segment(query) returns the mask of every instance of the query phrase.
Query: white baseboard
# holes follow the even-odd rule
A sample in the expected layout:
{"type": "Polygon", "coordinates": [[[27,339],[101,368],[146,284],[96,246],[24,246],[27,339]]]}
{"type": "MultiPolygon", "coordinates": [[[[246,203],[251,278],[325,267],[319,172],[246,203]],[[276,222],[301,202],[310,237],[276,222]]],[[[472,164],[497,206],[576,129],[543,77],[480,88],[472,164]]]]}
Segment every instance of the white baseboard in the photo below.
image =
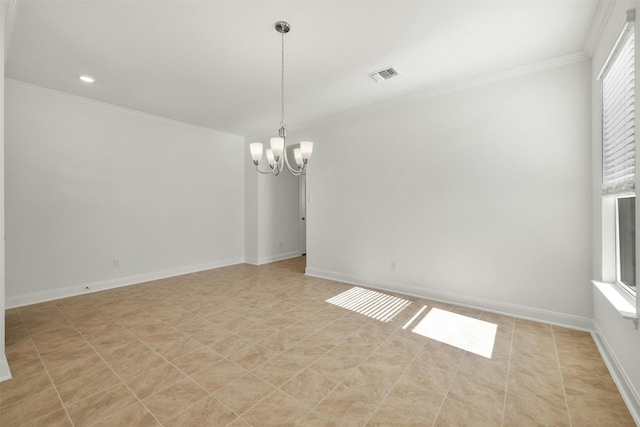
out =
{"type": "Polygon", "coordinates": [[[640,425],[640,392],[634,388],[633,384],[623,368],[618,361],[607,342],[597,323],[594,321],[592,325],[593,329],[592,336],[604,361],[628,408],[637,425],[640,425]]]}
{"type": "Polygon", "coordinates": [[[107,280],[103,281],[93,282],[73,286],[26,294],[7,297],[5,303],[7,309],[13,308],[65,298],[95,292],[157,280],[212,269],[244,263],[256,265],[260,265],[292,258],[300,256],[300,252],[296,251],[258,259],[252,258],[237,258],[178,268],[107,280]]]}
{"type": "Polygon", "coordinates": [[[428,299],[483,310],[504,314],[526,319],[587,331],[592,331],[592,319],[535,308],[474,297],[447,292],[417,287],[405,284],[375,280],[314,268],[307,268],[305,274],[311,276],[353,284],[392,292],[396,292],[411,296],[428,299]]]}
{"type": "Polygon", "coordinates": [[[0,382],[11,379],[12,378],[9,367],[6,357],[3,354],[0,360],[0,382]]]}
{"type": "Polygon", "coordinates": [[[29,305],[64,298],[132,285],[196,272],[244,263],[244,258],[236,258],[177,268],[166,270],[119,278],[96,282],[92,282],[80,285],[50,290],[9,297],[6,298],[5,303],[7,309],[29,305]]]}
{"type": "Polygon", "coordinates": [[[259,258],[256,260],[252,258],[256,262],[250,262],[248,259],[247,262],[256,265],[261,265],[279,261],[293,258],[298,257],[302,255],[300,251],[291,252],[282,254],[279,254],[267,257],[259,258]]]}

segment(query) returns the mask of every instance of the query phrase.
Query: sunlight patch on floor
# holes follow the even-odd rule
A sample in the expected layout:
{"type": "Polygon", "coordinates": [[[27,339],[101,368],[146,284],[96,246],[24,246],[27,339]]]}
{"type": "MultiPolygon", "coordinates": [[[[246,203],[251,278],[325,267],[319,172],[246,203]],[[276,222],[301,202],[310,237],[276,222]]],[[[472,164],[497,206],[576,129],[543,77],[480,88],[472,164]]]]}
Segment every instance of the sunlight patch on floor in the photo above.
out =
{"type": "Polygon", "coordinates": [[[371,290],[358,287],[354,287],[327,300],[327,302],[332,304],[366,316],[384,322],[388,322],[391,320],[406,307],[411,304],[411,301],[398,297],[371,290]]]}
{"type": "Polygon", "coordinates": [[[479,355],[487,358],[491,358],[494,346],[497,329],[497,325],[474,318],[443,310],[436,308],[432,308],[422,320],[413,328],[412,332],[417,333],[421,335],[438,341],[479,355]]]}

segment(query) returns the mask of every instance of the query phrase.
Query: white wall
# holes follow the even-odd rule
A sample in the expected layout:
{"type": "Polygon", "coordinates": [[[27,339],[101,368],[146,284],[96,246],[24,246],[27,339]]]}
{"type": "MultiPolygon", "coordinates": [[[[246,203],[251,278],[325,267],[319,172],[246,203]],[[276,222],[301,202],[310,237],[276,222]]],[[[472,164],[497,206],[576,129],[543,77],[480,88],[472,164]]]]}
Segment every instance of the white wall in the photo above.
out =
{"type": "Polygon", "coordinates": [[[6,234],[7,306],[19,305],[81,292],[87,285],[93,290],[230,264],[244,262],[244,141],[241,137],[169,121],[13,82],[6,81],[6,234]],[[112,261],[120,259],[120,267],[115,269],[112,261]]]}
{"type": "MultiPolygon", "coordinates": [[[[262,264],[293,257],[301,254],[299,246],[299,178],[292,175],[285,169],[277,176],[270,174],[261,174],[256,171],[250,156],[248,147],[251,142],[262,142],[265,148],[269,146],[269,138],[253,138],[247,142],[243,159],[245,166],[245,191],[246,221],[245,254],[248,263],[262,264]]],[[[287,146],[296,142],[287,138],[287,146]]],[[[263,164],[260,169],[266,171],[269,167],[263,164]]]]}
{"type": "MultiPolygon", "coordinates": [[[[596,79],[622,27],[626,11],[636,7],[636,13],[640,13],[640,2],[615,2],[593,56],[593,63],[591,80],[592,86],[592,155],[593,161],[592,190],[593,201],[592,205],[593,225],[592,278],[599,281],[610,280],[614,260],[612,246],[606,242],[612,238],[611,233],[603,235],[603,200],[600,195],[601,187],[601,149],[601,84],[596,79]]],[[[596,332],[603,354],[636,421],[640,423],[640,330],[635,329],[631,322],[623,319],[598,289],[593,287],[594,308],[593,315],[596,332]]],[[[636,20],[636,58],[640,58],[640,14],[636,20]]],[[[640,212],[636,212],[636,229],[640,229],[640,212]]],[[[636,103],[640,98],[640,86],[636,84],[636,103]]],[[[640,188],[640,174],[636,174],[636,189],[640,188]]],[[[640,82],[640,73],[636,67],[636,82],[640,82]]],[[[637,311],[640,312],[640,300],[636,299],[637,311]]],[[[640,268],[640,259],[636,259],[637,269],[640,268]]],[[[636,141],[636,153],[640,153],[640,149],[636,141]]],[[[636,129],[640,120],[636,115],[636,129]]]]}
{"type": "Polygon", "coordinates": [[[292,175],[287,171],[283,171],[279,176],[267,175],[262,175],[258,178],[259,182],[259,211],[258,222],[259,230],[258,245],[259,263],[274,261],[280,259],[284,259],[299,255],[298,204],[299,197],[298,178],[292,175]]]}
{"type": "Polygon", "coordinates": [[[592,305],[590,278],[591,217],[590,212],[590,63],[586,61],[367,113],[326,124],[289,132],[293,138],[315,140],[314,156],[307,177],[307,194],[313,198],[307,212],[308,248],[307,273],[461,303],[589,329],[592,305]],[[398,262],[398,272],[391,271],[392,259],[398,262]]]}
{"type": "MultiPolygon", "coordinates": [[[[0,382],[11,377],[5,353],[5,258],[4,254],[5,250],[4,241],[5,232],[4,217],[4,65],[0,70],[0,382]]],[[[5,64],[5,20],[8,9],[8,3],[0,0],[0,64],[5,64]]]]}
{"type": "Polygon", "coordinates": [[[249,143],[245,144],[245,154],[243,159],[245,175],[245,185],[244,189],[245,203],[245,261],[252,264],[258,264],[258,211],[259,207],[258,192],[258,180],[260,174],[256,171],[250,156],[249,143]]]}

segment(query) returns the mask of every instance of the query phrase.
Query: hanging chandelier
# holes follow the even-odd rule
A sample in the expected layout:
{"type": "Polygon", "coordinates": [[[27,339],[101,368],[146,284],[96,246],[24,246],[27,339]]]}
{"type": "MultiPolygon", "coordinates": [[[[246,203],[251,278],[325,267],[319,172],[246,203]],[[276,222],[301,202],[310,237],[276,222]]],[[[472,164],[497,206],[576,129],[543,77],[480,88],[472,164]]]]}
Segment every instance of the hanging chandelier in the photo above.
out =
{"type": "Polygon", "coordinates": [[[301,175],[306,169],[307,164],[312,154],[313,148],[313,143],[309,141],[301,141],[299,147],[293,150],[295,165],[290,164],[287,154],[285,121],[284,94],[284,34],[289,32],[291,27],[286,21],[277,21],[274,27],[281,35],[281,116],[280,127],[278,137],[270,138],[270,148],[265,150],[266,158],[269,168],[269,170],[264,171],[260,169],[260,165],[263,155],[263,144],[258,142],[250,144],[250,151],[252,159],[257,171],[263,174],[268,174],[272,173],[277,176],[286,167],[292,175],[297,176],[301,175]]]}

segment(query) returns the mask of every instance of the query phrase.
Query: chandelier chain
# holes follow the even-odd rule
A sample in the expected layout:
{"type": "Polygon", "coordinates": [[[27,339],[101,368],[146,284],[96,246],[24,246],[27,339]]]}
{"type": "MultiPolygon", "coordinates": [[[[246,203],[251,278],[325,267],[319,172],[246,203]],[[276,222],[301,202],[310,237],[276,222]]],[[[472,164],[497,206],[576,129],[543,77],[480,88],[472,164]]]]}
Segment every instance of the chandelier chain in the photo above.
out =
{"type": "Polygon", "coordinates": [[[269,168],[268,170],[261,170],[260,167],[263,157],[263,144],[259,142],[250,143],[250,152],[252,159],[257,171],[262,174],[273,174],[276,176],[286,168],[292,175],[297,176],[302,175],[311,156],[313,148],[313,142],[309,141],[301,141],[298,146],[291,147],[296,165],[292,166],[289,161],[286,140],[285,117],[285,49],[284,34],[290,31],[290,25],[284,21],[278,21],[275,25],[275,30],[281,33],[281,113],[280,128],[278,133],[278,137],[271,138],[271,148],[266,148],[266,157],[269,168]]]}
{"type": "Polygon", "coordinates": [[[281,127],[284,127],[285,109],[284,98],[285,94],[284,89],[284,68],[285,64],[284,53],[284,30],[281,33],[281,59],[282,57],[281,64],[281,119],[280,123],[281,127]]]}

